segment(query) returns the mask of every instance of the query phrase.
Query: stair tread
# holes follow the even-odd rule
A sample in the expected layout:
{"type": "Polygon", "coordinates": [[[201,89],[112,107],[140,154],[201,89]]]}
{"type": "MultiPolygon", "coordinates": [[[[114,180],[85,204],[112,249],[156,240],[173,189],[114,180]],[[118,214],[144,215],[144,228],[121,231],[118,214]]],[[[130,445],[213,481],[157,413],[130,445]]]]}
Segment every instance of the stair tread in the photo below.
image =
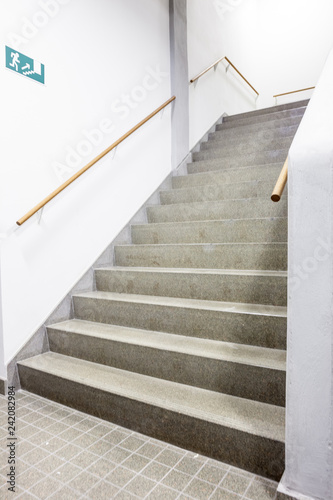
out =
{"type": "Polygon", "coordinates": [[[277,105],[259,109],[253,111],[233,114],[234,115],[228,115],[227,118],[232,119],[239,118],[245,116],[259,116],[263,114],[273,114],[271,113],[282,111],[294,109],[302,109],[306,110],[307,106],[309,102],[309,99],[303,99],[301,100],[290,103],[277,105]]]}
{"type": "Polygon", "coordinates": [[[132,294],[99,291],[75,293],[73,297],[78,297],[107,300],[120,301],[130,303],[134,302],[144,304],[151,304],[159,306],[167,306],[194,309],[209,310],[242,314],[248,314],[268,316],[283,317],[287,317],[287,308],[282,306],[277,306],[257,304],[250,304],[230,302],[215,301],[184,298],[165,297],[159,296],[132,294]]]}
{"type": "MultiPolygon", "coordinates": [[[[275,217],[263,217],[251,218],[243,219],[245,218],[220,219],[198,220],[200,221],[191,220],[187,221],[161,222],[154,222],[134,224],[131,226],[136,228],[141,227],[149,227],[153,228],[164,227],[173,227],[176,225],[180,226],[189,225],[193,226],[197,225],[206,224],[211,225],[228,223],[232,222],[234,223],[241,222],[245,222],[249,224],[256,221],[273,221],[284,220],[289,219],[286,217],[277,216],[275,217]]],[[[251,199],[259,200],[263,200],[263,198],[256,197],[251,199]]],[[[239,199],[231,199],[227,201],[235,201],[239,199]]],[[[204,203],[202,202],[189,202],[192,203],[204,203]]],[[[224,202],[228,200],[216,200],[224,202]]],[[[241,198],[240,200],[244,199],[248,200],[248,198],[241,198]]]]}
{"type": "MultiPolygon", "coordinates": [[[[199,172],[188,173],[184,175],[174,177],[178,178],[182,178],[191,176],[201,176],[209,174],[207,173],[214,174],[225,171],[231,174],[233,170],[234,171],[241,174],[243,170],[244,171],[250,169],[262,168],[271,169],[277,168],[279,165],[283,166],[283,162],[279,161],[272,163],[267,163],[245,166],[244,166],[234,167],[236,166],[221,168],[218,170],[199,172]]],[[[187,164],[190,165],[197,165],[211,163],[216,164],[220,159],[216,159],[204,160],[198,160],[187,164]]]]}
{"type": "Polygon", "coordinates": [[[217,360],[262,367],[285,371],[286,367],[286,352],[282,350],[217,341],[206,339],[190,337],[155,331],[139,329],[115,325],[104,324],[74,319],[51,325],[47,328],[54,330],[63,331],[130,344],[191,355],[217,360]]]}
{"type": "Polygon", "coordinates": [[[90,362],[54,353],[50,352],[19,362],[21,366],[51,374],[65,380],[69,380],[138,401],[155,406],[161,407],[202,420],[229,427],[245,432],[277,441],[284,442],[284,426],[285,410],[280,407],[241,398],[151,377],[90,362]]]}
{"type": "Polygon", "coordinates": [[[251,276],[257,276],[264,277],[268,276],[273,277],[287,277],[287,271],[255,270],[222,269],[209,269],[187,268],[176,268],[132,267],[117,266],[113,267],[102,267],[95,269],[97,270],[115,272],[119,271],[124,272],[132,272],[155,273],[190,274],[220,275],[251,276]]]}

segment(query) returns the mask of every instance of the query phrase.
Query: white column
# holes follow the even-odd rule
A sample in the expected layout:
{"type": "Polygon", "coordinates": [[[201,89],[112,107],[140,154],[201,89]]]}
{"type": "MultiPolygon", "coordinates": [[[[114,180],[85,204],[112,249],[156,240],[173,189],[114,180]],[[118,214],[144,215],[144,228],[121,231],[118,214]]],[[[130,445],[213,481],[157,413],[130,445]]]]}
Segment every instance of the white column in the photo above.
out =
{"type": "Polygon", "coordinates": [[[287,411],[286,416],[286,470],[279,489],[296,498],[308,497],[323,500],[333,500],[333,476],[332,429],[333,411],[332,398],[333,296],[333,156],[333,52],[331,52],[290,151],[289,164],[289,254],[288,307],[287,411]]]}

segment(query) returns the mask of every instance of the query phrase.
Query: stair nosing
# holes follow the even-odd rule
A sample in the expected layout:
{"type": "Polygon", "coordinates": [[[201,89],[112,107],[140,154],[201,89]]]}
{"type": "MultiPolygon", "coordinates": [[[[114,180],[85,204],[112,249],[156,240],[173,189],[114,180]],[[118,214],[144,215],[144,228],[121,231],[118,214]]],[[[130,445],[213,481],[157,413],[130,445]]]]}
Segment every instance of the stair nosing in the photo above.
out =
{"type": "Polygon", "coordinates": [[[93,322],[84,320],[73,319],[47,326],[47,330],[54,330],[87,337],[99,338],[105,340],[111,340],[114,342],[128,344],[133,346],[144,347],[155,350],[173,352],[186,355],[191,356],[236,364],[245,365],[278,371],[286,372],[286,362],[278,358],[286,353],[284,350],[222,341],[185,336],[170,333],[109,324],[97,324],[93,322]],[[227,353],[228,349],[242,350],[248,352],[248,356],[252,353],[276,355],[276,359],[271,360],[267,360],[263,363],[251,360],[245,360],[246,353],[243,352],[241,359],[237,359],[237,354],[233,356],[227,353]],[[91,326],[104,331],[83,331],[83,325],[91,326]],[[205,346],[214,349],[214,352],[208,352],[204,350],[205,346]],[[224,353],[220,352],[218,356],[217,348],[225,349],[224,353]],[[126,337],[126,333],[132,334],[133,338],[126,337]],[[186,346],[182,345],[182,341],[186,341],[186,346]],[[273,362],[274,366],[270,366],[268,362],[273,362]],[[152,337],[149,339],[144,339],[141,337],[152,337]],[[156,337],[155,343],[153,337],[156,337]]]}

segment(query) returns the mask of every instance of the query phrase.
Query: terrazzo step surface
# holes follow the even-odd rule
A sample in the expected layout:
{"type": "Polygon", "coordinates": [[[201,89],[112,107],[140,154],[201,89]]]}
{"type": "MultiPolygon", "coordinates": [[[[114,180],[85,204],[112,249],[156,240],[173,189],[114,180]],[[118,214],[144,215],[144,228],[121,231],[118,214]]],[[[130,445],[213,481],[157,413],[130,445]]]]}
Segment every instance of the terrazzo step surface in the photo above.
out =
{"type": "Polygon", "coordinates": [[[72,320],[48,327],[48,336],[51,350],[58,353],[146,375],[236,396],[281,406],[285,405],[285,351],[209,340],[146,330],[76,320],[72,320]]]}
{"type": "Polygon", "coordinates": [[[143,375],[50,352],[17,363],[23,388],[47,398],[151,436],[238,466],[274,479],[279,478],[283,472],[284,462],[284,408],[277,406],[263,403],[143,375]]]}
{"type": "Polygon", "coordinates": [[[283,306],[287,306],[287,271],[264,271],[234,270],[174,268],[118,267],[97,269],[95,273],[97,290],[118,293],[161,296],[229,302],[283,306]]]}
{"type": "Polygon", "coordinates": [[[148,244],[215,243],[238,243],[265,242],[269,241],[274,242],[287,242],[287,218],[278,218],[252,219],[238,219],[226,220],[185,222],[136,225],[132,225],[132,240],[133,244],[148,244]]]}
{"type": "Polygon", "coordinates": [[[165,297],[95,291],[73,295],[73,301],[75,318],[83,320],[149,330],[171,333],[185,336],[272,348],[285,349],[286,343],[286,308],[282,307],[265,305],[189,299],[183,298],[165,297]]]}

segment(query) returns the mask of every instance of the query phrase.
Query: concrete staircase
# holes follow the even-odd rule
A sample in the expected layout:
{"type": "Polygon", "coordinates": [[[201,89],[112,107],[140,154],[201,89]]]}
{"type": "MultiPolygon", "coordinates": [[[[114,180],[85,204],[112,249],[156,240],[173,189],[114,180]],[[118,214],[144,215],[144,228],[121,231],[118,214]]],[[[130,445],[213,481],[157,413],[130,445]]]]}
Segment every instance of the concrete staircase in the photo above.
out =
{"type": "Polygon", "coordinates": [[[160,192],[161,205],[147,208],[148,224],[132,226],[132,244],[115,247],[115,267],[96,269],[96,291],[73,296],[74,319],[50,326],[48,332],[50,352],[20,362],[18,366],[22,387],[28,390],[135,430],[229,463],[278,481],[284,469],[284,429],[287,275],[287,195],[277,204],[270,202],[270,195],[307,104],[303,102],[227,117],[193,157],[193,163],[188,164],[188,175],[173,177],[173,189],[160,192]]]}

